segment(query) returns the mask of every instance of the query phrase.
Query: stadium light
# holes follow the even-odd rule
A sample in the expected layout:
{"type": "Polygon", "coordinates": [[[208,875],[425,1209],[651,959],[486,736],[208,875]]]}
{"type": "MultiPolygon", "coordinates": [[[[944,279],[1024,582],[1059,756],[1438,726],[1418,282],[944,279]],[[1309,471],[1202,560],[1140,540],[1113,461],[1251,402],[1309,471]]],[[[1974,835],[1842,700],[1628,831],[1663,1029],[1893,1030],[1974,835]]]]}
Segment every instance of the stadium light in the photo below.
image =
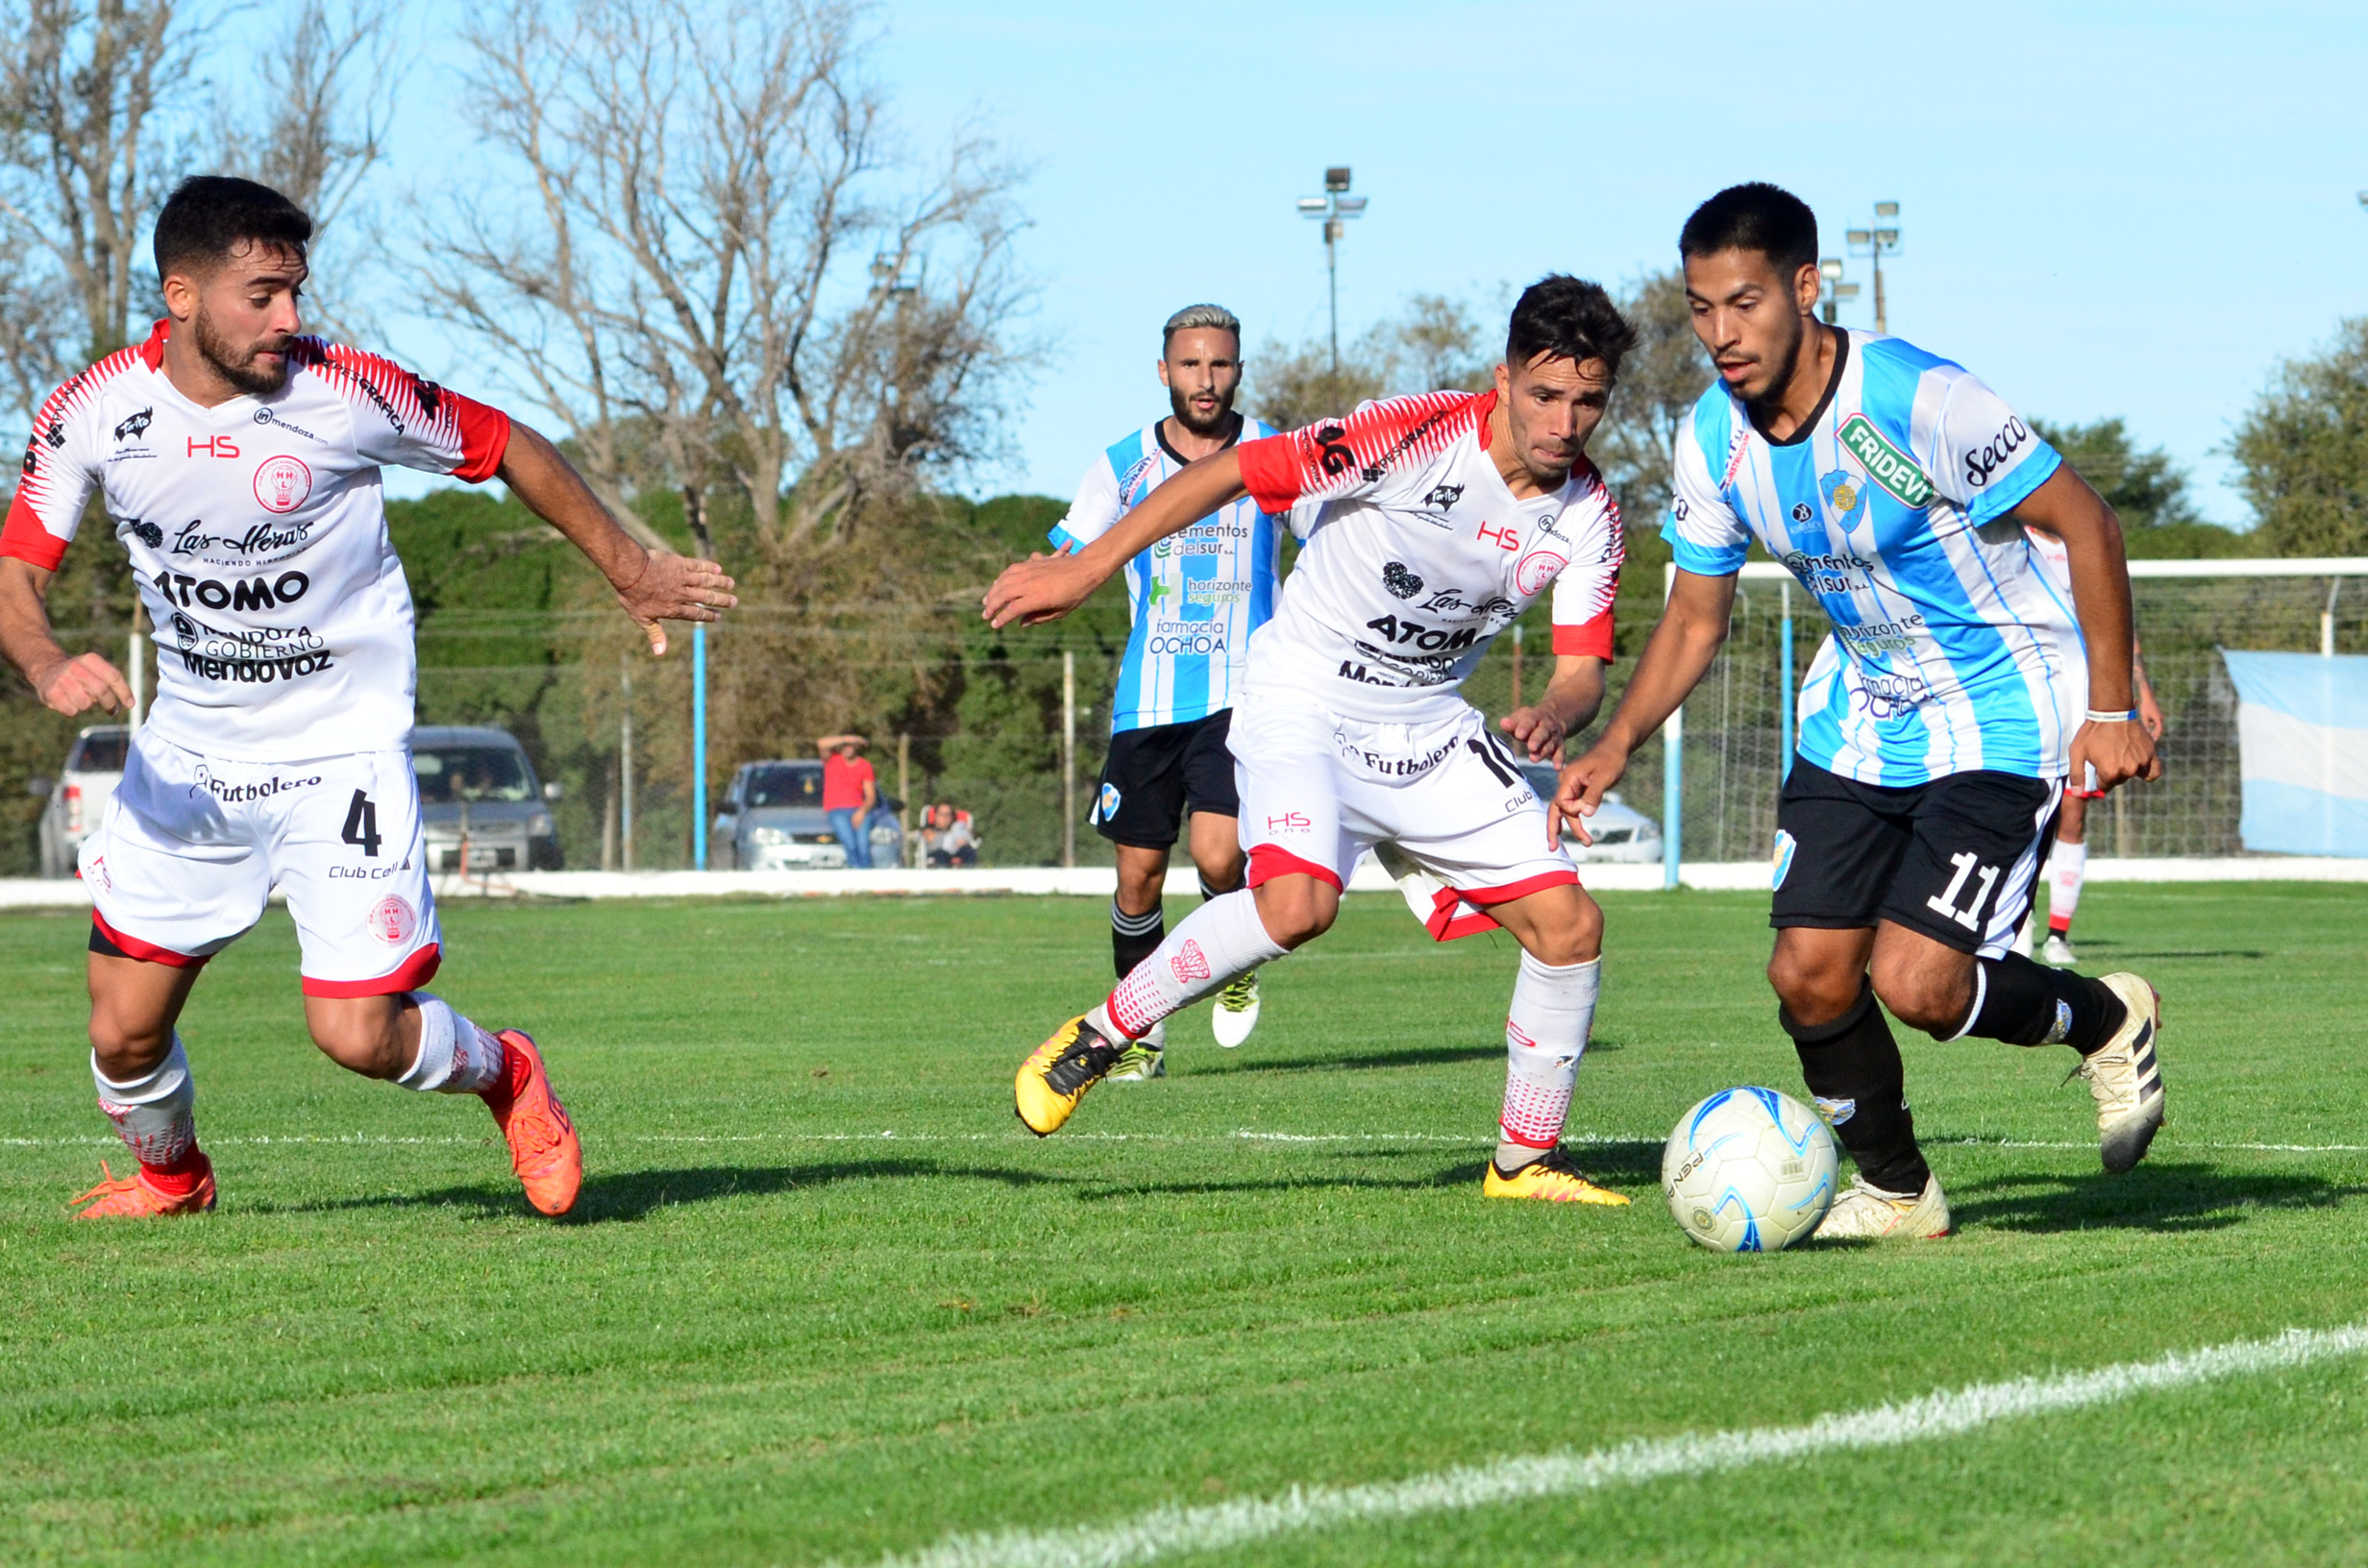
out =
{"type": "Polygon", "coordinates": [[[1874,224],[1868,228],[1851,229],[1846,232],[1846,238],[1854,254],[1866,256],[1872,259],[1875,329],[1879,332],[1887,332],[1887,304],[1882,267],[1883,257],[1887,252],[1895,253],[1901,245],[1901,231],[1897,223],[1900,205],[1894,201],[1881,201],[1873,204],[1874,224]]]}
{"type": "Polygon", "coordinates": [[[1823,321],[1829,326],[1838,326],[1838,302],[1856,298],[1860,291],[1860,284],[1843,281],[1844,263],[1840,257],[1824,257],[1818,265],[1824,286],[1823,321]]]}
{"type": "Polygon", "coordinates": [[[1362,217],[1368,205],[1368,197],[1346,195],[1351,186],[1351,170],[1347,165],[1326,167],[1323,180],[1325,195],[1301,197],[1295,204],[1301,216],[1323,222],[1323,238],[1326,249],[1328,292],[1330,304],[1330,362],[1332,375],[1336,380],[1339,374],[1337,285],[1337,245],[1344,233],[1344,220],[1362,217]]]}

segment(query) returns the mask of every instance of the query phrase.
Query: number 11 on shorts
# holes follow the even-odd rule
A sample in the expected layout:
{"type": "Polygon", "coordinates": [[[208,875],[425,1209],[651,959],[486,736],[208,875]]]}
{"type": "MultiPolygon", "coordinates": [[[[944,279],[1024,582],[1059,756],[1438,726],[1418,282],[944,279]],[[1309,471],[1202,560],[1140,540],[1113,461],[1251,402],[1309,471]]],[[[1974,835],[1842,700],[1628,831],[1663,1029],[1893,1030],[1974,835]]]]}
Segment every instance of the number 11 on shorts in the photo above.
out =
{"type": "Polygon", "coordinates": [[[1927,898],[1928,907],[1969,930],[1977,928],[1980,910],[1988,897],[2001,870],[1997,866],[1979,867],[1980,886],[1969,904],[1961,910],[1953,906],[1978,864],[1978,855],[1972,851],[1962,851],[1951,857],[1951,863],[1956,869],[1955,875],[1942,894],[1927,898]]]}

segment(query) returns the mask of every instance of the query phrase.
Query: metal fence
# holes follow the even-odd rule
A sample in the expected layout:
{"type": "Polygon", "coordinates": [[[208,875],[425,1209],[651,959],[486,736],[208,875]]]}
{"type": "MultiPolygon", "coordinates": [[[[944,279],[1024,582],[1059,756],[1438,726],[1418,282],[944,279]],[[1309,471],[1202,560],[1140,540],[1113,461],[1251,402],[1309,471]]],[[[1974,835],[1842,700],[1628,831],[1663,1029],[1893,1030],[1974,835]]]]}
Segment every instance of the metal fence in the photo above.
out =
{"type": "MultiPolygon", "coordinates": [[[[608,616],[558,614],[535,622],[445,616],[423,625],[418,710],[422,723],[496,723],[519,735],[542,774],[565,789],[555,815],[569,866],[667,869],[695,865],[699,823],[739,762],[812,752],[810,742],[785,736],[762,748],[718,737],[706,749],[707,810],[699,810],[692,661],[622,654],[608,616]]],[[[2222,857],[2242,853],[2235,701],[2219,649],[2368,651],[2368,560],[2133,562],[2138,625],[2154,684],[2168,719],[2162,782],[2118,790],[2090,818],[2092,855],[2222,857]]],[[[977,698],[940,704],[925,723],[876,724],[872,754],[884,792],[904,801],[907,816],[941,798],[973,813],[984,862],[999,865],[1108,864],[1108,845],[1082,821],[1105,752],[1116,660],[1102,648],[1062,647],[1051,634],[1029,634],[988,657],[964,644],[963,617],[950,616],[931,648],[869,668],[887,690],[924,662],[977,698]]],[[[1729,642],[1682,712],[1679,769],[1668,769],[1669,737],[1655,738],[1635,758],[1620,790],[1627,802],[1663,821],[1665,848],[1690,861],[1748,862],[1769,853],[1793,692],[1828,627],[1814,604],[1772,563],[1744,569],[1729,642]]],[[[1494,716],[1538,694],[1551,670],[1542,626],[1531,626],[1526,661],[1516,638],[1501,638],[1465,688],[1473,703],[1494,716]]],[[[54,772],[71,724],[28,707],[21,772],[54,772]]],[[[11,813],[11,859],[29,859],[34,801],[19,796],[11,813]]],[[[728,623],[708,641],[720,656],[741,633],[728,623]]],[[[1614,666],[1611,700],[1616,701],[1635,660],[1614,666]]],[[[711,695],[727,721],[737,698],[727,688],[711,695]]],[[[1640,649],[1643,625],[1623,633],[1623,646],[1640,649]]],[[[746,723],[720,726],[719,736],[747,735],[746,723]]]]}

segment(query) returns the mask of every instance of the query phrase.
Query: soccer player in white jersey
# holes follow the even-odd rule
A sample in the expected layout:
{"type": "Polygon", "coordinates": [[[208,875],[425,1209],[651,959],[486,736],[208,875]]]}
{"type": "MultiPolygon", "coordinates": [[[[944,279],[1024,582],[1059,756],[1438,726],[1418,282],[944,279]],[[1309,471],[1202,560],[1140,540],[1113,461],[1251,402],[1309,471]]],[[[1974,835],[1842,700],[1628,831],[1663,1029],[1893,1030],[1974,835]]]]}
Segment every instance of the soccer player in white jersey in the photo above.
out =
{"type": "MultiPolygon", "coordinates": [[[[1240,888],[1246,865],[1237,824],[1239,806],[1226,736],[1251,634],[1272,615],[1282,523],[1246,498],[1227,503],[1137,554],[1124,568],[1132,625],[1112,706],[1112,740],[1090,817],[1097,830],[1114,845],[1119,883],[1111,910],[1113,957],[1121,977],[1158,946],[1165,935],[1162,889],[1187,807],[1191,808],[1190,848],[1204,900],[1240,888]]],[[[1057,550],[1074,552],[1105,535],[1158,486],[1194,460],[1276,432],[1233,409],[1241,381],[1240,321],[1222,306],[1203,303],[1177,311],[1166,321],[1158,374],[1172,403],[1170,415],[1113,443],[1086,473],[1071,510],[1049,536],[1057,550]]],[[[1261,1003],[1254,969],[1221,990],[1210,1020],[1220,1045],[1238,1047],[1256,1025],[1261,1003]]],[[[1109,1074],[1113,1081],[1143,1081],[1164,1075],[1164,1023],[1128,1048],[1109,1074]]]]}
{"type": "Polygon", "coordinates": [[[1324,933],[1358,857],[1369,846],[1439,884],[1430,927],[1441,940],[1501,925],[1524,949],[1505,1028],[1510,1065],[1495,1157],[1483,1182],[1489,1196],[1624,1205],[1573,1167],[1558,1144],[1596,1001],[1602,919],[1505,744],[1458,692],[1494,636],[1542,595],[1553,594],[1557,669],[1541,701],[1499,722],[1531,758],[1553,757],[1601,704],[1623,540],[1615,502],[1584,452],[1635,334],[1598,285],[1557,275],[1531,286],[1517,304],[1492,391],[1394,398],[1288,434],[1234,446],[1187,466],[1095,545],[1076,554],[1009,567],[987,595],[986,615],[998,625],[1064,615],[1141,550],[1246,495],[1270,514],[1314,515],[1305,549],[1284,585],[1275,618],[1256,633],[1231,728],[1248,887],[1200,905],[1092,1012],[1068,1021],[1023,1065],[1014,1080],[1017,1114],[1040,1137],[1055,1132],[1127,1046],[1183,1006],[1324,933]]]}
{"type": "Polygon", "coordinates": [[[660,619],[710,620],[736,600],[714,564],[645,551],[622,532],[554,446],[525,426],[369,355],[298,334],[311,221],[276,190],[210,175],[178,186],[159,215],[153,250],[167,313],[145,342],[111,355],[61,386],[40,408],[0,541],[0,648],[55,712],[129,706],[124,677],[97,653],[68,656],[51,634],[43,598],[94,494],[131,563],[159,636],[159,694],[80,868],[94,903],[88,963],[92,1064],[100,1106],[138,1164],[80,1197],[82,1218],[198,1213],[215,1204],[214,1171],[197,1138],[193,1071],[175,1024],[205,963],[259,919],[276,884],[300,935],[306,1021],[317,1045],[343,1067],[416,1090],[477,1094],[493,1111],[530,1201],[546,1214],[567,1212],[582,1180],[580,1140],[528,1034],[481,1029],[425,989],[441,957],[409,747],[415,682],[412,603],[382,516],[381,466],[391,462],[476,481],[496,478],[593,559],[661,653],[660,619]]]}
{"type": "Polygon", "coordinates": [[[1880,1007],[1946,1041],[1971,1035],[2025,1045],[2069,1044],[2094,1095],[2104,1165],[2119,1173],[2141,1159],[2163,1116],[2156,992],[2134,973],[2088,979],[2011,952],[2067,772],[2102,789],[2160,772],[2131,698],[2132,604],[2120,531],[2111,510],[2001,399],[1961,368],[1893,338],[1829,328],[1819,322],[1816,222],[1805,203],[1757,183],[1721,191],[1690,217],[1679,241],[1694,329],[1720,373],[1678,435],[1667,537],[1678,568],[1668,605],[1614,716],[1591,749],[1563,772],[1556,811],[1584,817],[1707,670],[1727,630],[1738,568],[1756,538],[1815,596],[1835,626],[1803,682],[1796,757],[1781,796],[1774,862],[1772,981],[1808,1086],[1859,1168],[1819,1236],[1944,1236],[1947,1201],[1915,1141],[1899,1052],[1880,1007]],[[2059,538],[2067,550],[2069,603],[2035,563],[2024,526],[2059,538]]]}

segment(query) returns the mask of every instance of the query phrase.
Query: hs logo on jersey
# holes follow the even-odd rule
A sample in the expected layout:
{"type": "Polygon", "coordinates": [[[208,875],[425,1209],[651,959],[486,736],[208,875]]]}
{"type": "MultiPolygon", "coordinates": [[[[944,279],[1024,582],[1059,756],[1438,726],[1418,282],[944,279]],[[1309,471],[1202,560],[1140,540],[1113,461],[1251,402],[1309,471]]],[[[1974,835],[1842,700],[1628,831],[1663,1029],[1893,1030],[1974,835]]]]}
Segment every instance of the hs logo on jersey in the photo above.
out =
{"type": "Polygon", "coordinates": [[[239,454],[239,448],[230,436],[213,436],[202,441],[192,437],[187,440],[186,456],[193,457],[201,453],[219,458],[236,458],[239,454]]]}

